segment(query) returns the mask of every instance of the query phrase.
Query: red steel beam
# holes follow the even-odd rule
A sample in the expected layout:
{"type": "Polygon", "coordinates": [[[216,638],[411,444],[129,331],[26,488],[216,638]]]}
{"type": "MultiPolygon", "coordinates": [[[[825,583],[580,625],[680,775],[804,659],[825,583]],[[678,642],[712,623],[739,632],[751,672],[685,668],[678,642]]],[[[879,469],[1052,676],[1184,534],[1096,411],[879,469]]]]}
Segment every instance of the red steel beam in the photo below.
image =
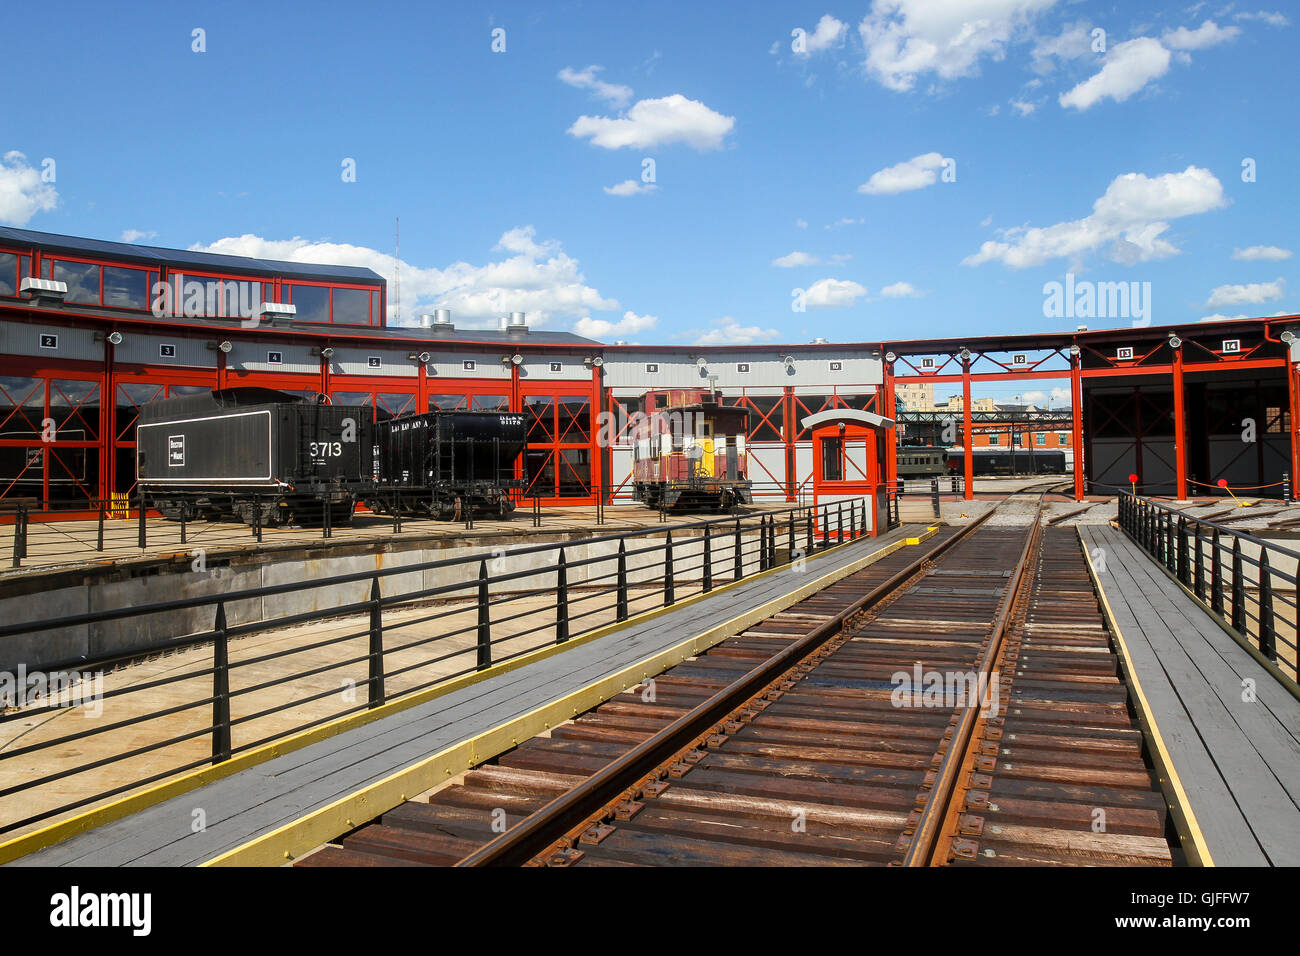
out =
{"type": "Polygon", "coordinates": [[[1175,442],[1176,496],[1179,500],[1187,499],[1187,449],[1185,413],[1184,378],[1181,347],[1173,349],[1174,357],[1172,372],[1175,442]]]}
{"type": "Polygon", "coordinates": [[[1072,360],[1071,383],[1072,409],[1072,439],[1074,494],[1076,501],[1082,501],[1084,493],[1082,422],[1082,397],[1081,356],[1075,355],[1072,360]]]}
{"type": "Polygon", "coordinates": [[[970,359],[963,359],[963,436],[964,458],[964,500],[973,500],[973,456],[972,433],[970,359]]]}

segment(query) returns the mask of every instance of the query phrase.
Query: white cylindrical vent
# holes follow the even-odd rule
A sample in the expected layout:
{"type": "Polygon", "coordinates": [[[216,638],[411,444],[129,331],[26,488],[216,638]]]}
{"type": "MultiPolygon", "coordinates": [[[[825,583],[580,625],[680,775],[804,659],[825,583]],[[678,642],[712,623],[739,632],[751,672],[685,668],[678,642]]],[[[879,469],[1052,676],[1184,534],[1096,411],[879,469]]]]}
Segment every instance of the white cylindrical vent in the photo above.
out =
{"type": "Polygon", "coordinates": [[[434,320],[436,324],[443,325],[451,325],[451,311],[444,308],[442,309],[436,309],[434,315],[434,320]]]}
{"type": "Polygon", "coordinates": [[[432,327],[434,320],[434,316],[429,314],[422,314],[420,317],[420,326],[424,328],[428,328],[432,327]]]}
{"type": "Polygon", "coordinates": [[[526,313],[522,312],[512,312],[510,315],[510,320],[509,324],[512,326],[526,326],[526,313]]]}
{"type": "Polygon", "coordinates": [[[498,326],[499,330],[504,330],[508,329],[510,322],[510,316],[501,316],[498,320],[498,326]]]}

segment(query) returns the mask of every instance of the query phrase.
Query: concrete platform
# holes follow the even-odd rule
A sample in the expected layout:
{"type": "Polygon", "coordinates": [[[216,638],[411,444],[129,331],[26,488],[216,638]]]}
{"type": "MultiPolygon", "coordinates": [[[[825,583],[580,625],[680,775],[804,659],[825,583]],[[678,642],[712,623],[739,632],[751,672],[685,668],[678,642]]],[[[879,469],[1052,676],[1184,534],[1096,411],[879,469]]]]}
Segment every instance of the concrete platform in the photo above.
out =
{"type": "Polygon", "coordinates": [[[1154,758],[1174,810],[1186,851],[1202,863],[1224,866],[1300,866],[1300,700],[1241,646],[1171,578],[1120,531],[1110,527],[1082,526],[1079,530],[1111,623],[1154,758]]]}
{"type": "Polygon", "coordinates": [[[371,816],[508,748],[519,738],[545,729],[734,634],[898,548],[925,529],[914,524],[875,538],[864,538],[808,559],[805,565],[780,568],[705,595],[692,602],[628,622],[590,640],[579,641],[523,666],[484,672],[483,679],[249,767],[20,858],[17,864],[43,866],[197,865],[205,863],[305,817],[320,824],[302,850],[349,829],[340,802],[365,789],[367,811],[371,816]],[[585,690],[593,694],[589,703],[574,696],[585,690]]]}

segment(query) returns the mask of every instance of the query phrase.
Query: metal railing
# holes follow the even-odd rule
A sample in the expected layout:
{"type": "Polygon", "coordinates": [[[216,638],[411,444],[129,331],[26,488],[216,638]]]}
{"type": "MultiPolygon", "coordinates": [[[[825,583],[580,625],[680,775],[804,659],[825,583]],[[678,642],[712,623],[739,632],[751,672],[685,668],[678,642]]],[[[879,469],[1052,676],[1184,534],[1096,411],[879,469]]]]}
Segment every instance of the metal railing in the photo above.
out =
{"type": "Polygon", "coordinates": [[[1246,645],[1274,664],[1284,681],[1295,690],[1297,676],[1297,573],[1300,552],[1214,522],[1201,520],[1143,497],[1121,491],[1118,503],[1120,527],[1140,548],[1158,562],[1246,645]]]}
{"type": "Polygon", "coordinates": [[[964,478],[960,476],[946,475],[916,478],[899,478],[885,485],[886,491],[895,499],[928,499],[934,518],[941,517],[941,495],[946,494],[959,495],[964,493],[964,478]]]}
{"type": "Polygon", "coordinates": [[[90,648],[95,634],[115,652],[79,657],[45,667],[45,674],[71,675],[63,690],[97,684],[98,719],[76,729],[52,721],[70,703],[53,695],[0,701],[0,833],[25,827],[196,768],[215,763],[276,740],[486,668],[552,644],[561,644],[602,627],[786,564],[801,572],[805,555],[863,537],[870,532],[870,499],[859,499],[688,522],[614,535],[593,536],[281,584],[0,625],[0,660],[16,661],[34,641],[79,634],[90,648]],[[185,635],[123,650],[121,634],[185,635]],[[120,669],[144,663],[126,679],[104,683],[120,669]]]}

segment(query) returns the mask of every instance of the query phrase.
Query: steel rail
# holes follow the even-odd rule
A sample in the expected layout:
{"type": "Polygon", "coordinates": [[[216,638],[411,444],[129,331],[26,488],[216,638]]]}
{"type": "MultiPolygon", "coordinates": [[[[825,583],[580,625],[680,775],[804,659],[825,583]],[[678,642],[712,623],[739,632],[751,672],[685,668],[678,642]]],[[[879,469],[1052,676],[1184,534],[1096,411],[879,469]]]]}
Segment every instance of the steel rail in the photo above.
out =
{"type": "MultiPolygon", "coordinates": [[[[949,815],[949,810],[963,767],[967,766],[973,733],[981,713],[982,702],[976,699],[967,701],[936,774],[936,779],[923,806],[908,848],[902,859],[902,865],[911,867],[937,865],[943,862],[934,858],[949,815]]],[[[1018,597],[1029,578],[1025,572],[1041,538],[1041,518],[1046,491],[1040,497],[1024,547],[1007,586],[976,669],[976,687],[983,688],[992,677],[993,664],[998,660],[1004,637],[1012,621],[1018,597]]]]}
{"type": "Polygon", "coordinates": [[[924,567],[981,527],[996,512],[996,506],[920,557],[787,648],[757,666],[579,784],[542,807],[456,864],[461,867],[516,866],[525,864],[619,796],[711,730],[722,719],[842,630],[846,620],[884,600],[924,567]]]}

